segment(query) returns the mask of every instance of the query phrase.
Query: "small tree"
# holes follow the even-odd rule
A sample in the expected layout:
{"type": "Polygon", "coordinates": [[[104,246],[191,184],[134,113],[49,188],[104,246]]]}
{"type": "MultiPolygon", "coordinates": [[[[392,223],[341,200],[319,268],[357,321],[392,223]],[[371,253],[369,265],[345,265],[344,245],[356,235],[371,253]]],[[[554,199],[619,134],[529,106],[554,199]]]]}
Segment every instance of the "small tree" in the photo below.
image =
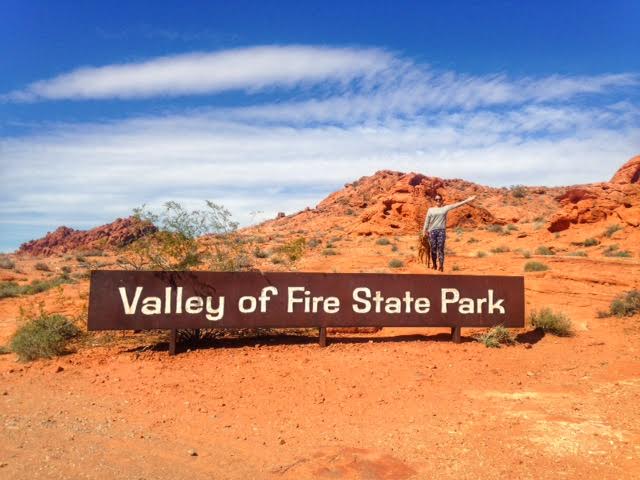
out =
{"type": "Polygon", "coordinates": [[[140,229],[147,229],[151,223],[157,227],[157,231],[144,235],[129,246],[120,262],[124,267],[138,270],[147,269],[168,271],[183,270],[192,270],[200,268],[217,271],[231,271],[244,270],[250,267],[249,255],[245,252],[245,244],[236,232],[238,223],[231,221],[231,213],[221,205],[206,200],[206,209],[187,211],[177,202],[171,201],[164,204],[164,209],[158,214],[153,213],[144,206],[134,210],[133,218],[137,220],[140,229]]]}

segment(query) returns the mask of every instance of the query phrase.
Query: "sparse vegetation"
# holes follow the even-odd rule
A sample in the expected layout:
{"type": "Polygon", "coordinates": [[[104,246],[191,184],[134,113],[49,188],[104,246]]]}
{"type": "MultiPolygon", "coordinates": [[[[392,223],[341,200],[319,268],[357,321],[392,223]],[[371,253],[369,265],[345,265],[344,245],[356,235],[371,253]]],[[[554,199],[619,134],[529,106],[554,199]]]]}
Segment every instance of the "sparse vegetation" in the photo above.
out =
{"type": "Polygon", "coordinates": [[[582,257],[586,257],[588,256],[586,252],[582,251],[576,251],[568,254],[570,256],[582,257]]]}
{"type": "Polygon", "coordinates": [[[6,282],[0,282],[0,298],[16,297],[22,295],[30,295],[40,293],[67,283],[72,283],[72,280],[66,276],[60,276],[60,277],[44,280],[34,280],[29,284],[20,286],[18,283],[12,281],[6,282]]]}
{"type": "Polygon", "coordinates": [[[477,243],[479,242],[479,240],[473,237],[472,237],[466,242],[470,244],[477,243]]]}
{"type": "Polygon", "coordinates": [[[604,235],[609,238],[611,238],[614,233],[622,229],[622,226],[621,226],[617,224],[612,224],[614,225],[611,225],[605,230],[604,235]]]}
{"type": "Polygon", "coordinates": [[[79,335],[80,330],[73,322],[63,315],[46,313],[41,307],[40,313],[32,317],[21,315],[21,324],[11,340],[11,350],[16,353],[21,361],[29,361],[41,358],[51,358],[62,354],[66,352],[69,340],[79,335]]]}
{"type": "Polygon", "coordinates": [[[336,250],[332,248],[326,248],[322,251],[322,255],[327,256],[333,256],[338,254],[336,250]]]}
{"type": "Polygon", "coordinates": [[[514,185],[510,187],[510,189],[511,193],[514,198],[525,198],[527,194],[526,188],[522,185],[514,185]]]}
{"type": "Polygon", "coordinates": [[[461,267],[459,265],[455,264],[452,267],[452,271],[460,271],[461,269],[461,267]]]}
{"type": "Polygon", "coordinates": [[[549,267],[545,264],[540,262],[534,261],[530,261],[525,264],[524,269],[525,272],[534,272],[545,271],[549,269],[549,267]]]}
{"type": "Polygon", "coordinates": [[[595,246],[599,244],[600,243],[597,239],[593,238],[587,238],[582,242],[582,246],[587,247],[595,246]]]}
{"type": "Polygon", "coordinates": [[[631,257],[631,253],[629,251],[625,250],[620,250],[618,245],[614,244],[607,247],[603,250],[603,255],[607,257],[631,257]]]}
{"type": "Polygon", "coordinates": [[[287,257],[288,257],[290,261],[295,261],[302,257],[305,249],[306,243],[305,238],[301,237],[291,241],[275,249],[276,252],[281,253],[287,257]]]}
{"type": "Polygon", "coordinates": [[[518,227],[514,224],[510,224],[506,227],[508,231],[517,231],[518,229],[518,227]]]}
{"type": "Polygon", "coordinates": [[[307,245],[310,248],[314,248],[321,244],[322,242],[323,241],[317,238],[314,238],[310,240],[307,245]]]}
{"type": "Polygon", "coordinates": [[[376,244],[379,245],[384,245],[382,246],[388,245],[391,243],[390,240],[384,237],[380,237],[382,238],[377,239],[376,244]]]}
{"type": "Polygon", "coordinates": [[[496,224],[491,224],[486,227],[486,230],[493,233],[503,234],[504,233],[504,229],[502,225],[496,224]]]}
{"type": "Polygon", "coordinates": [[[391,259],[388,264],[390,268],[400,268],[404,266],[404,262],[402,260],[396,259],[391,259]]]}
{"type": "Polygon", "coordinates": [[[51,272],[49,271],[51,271],[49,267],[46,263],[42,262],[37,262],[34,266],[35,269],[39,271],[51,272]]]}
{"type": "Polygon", "coordinates": [[[487,332],[475,338],[477,341],[484,344],[488,348],[500,348],[501,345],[511,345],[516,343],[515,340],[510,333],[506,327],[499,325],[492,328],[487,332]]]}
{"type": "Polygon", "coordinates": [[[550,256],[555,255],[555,252],[550,248],[546,246],[540,246],[536,248],[535,253],[535,254],[540,255],[550,256]]]}
{"type": "Polygon", "coordinates": [[[284,263],[284,259],[281,257],[277,255],[275,255],[271,257],[271,262],[274,264],[282,264],[284,263]]]}
{"type": "Polygon", "coordinates": [[[257,246],[254,250],[254,255],[256,258],[260,258],[263,259],[268,257],[269,255],[270,254],[266,251],[258,247],[257,246]]]}
{"type": "Polygon", "coordinates": [[[22,293],[21,287],[15,282],[11,281],[7,282],[0,282],[0,299],[5,298],[16,297],[22,293]]]}
{"type": "Polygon", "coordinates": [[[76,253],[81,256],[86,257],[104,256],[104,252],[102,250],[96,249],[90,249],[86,250],[82,250],[76,253]]]}
{"type": "Polygon", "coordinates": [[[398,245],[394,244],[393,246],[392,244],[391,251],[394,252],[398,252],[399,248],[398,245]]]}
{"type": "Polygon", "coordinates": [[[483,251],[477,251],[476,253],[476,257],[479,258],[483,258],[487,256],[487,253],[483,251]]]}
{"type": "Polygon", "coordinates": [[[5,256],[0,256],[0,268],[5,269],[14,269],[15,267],[15,262],[12,261],[9,257],[5,256]]]}
{"type": "Polygon", "coordinates": [[[631,290],[618,295],[611,303],[608,311],[598,312],[598,316],[602,318],[611,316],[624,317],[632,316],[640,312],[640,290],[631,290]]]}
{"type": "Polygon", "coordinates": [[[502,246],[495,247],[490,250],[492,253],[496,254],[510,252],[510,248],[507,246],[502,245],[502,246]]]}
{"type": "Polygon", "coordinates": [[[67,276],[72,272],[72,268],[69,266],[66,265],[61,268],[61,269],[63,276],[67,276]]]}
{"type": "Polygon", "coordinates": [[[533,311],[530,315],[530,322],[533,327],[542,329],[545,333],[549,333],[558,336],[571,336],[573,333],[572,321],[563,313],[557,313],[548,308],[544,308],[537,311],[533,311]]]}

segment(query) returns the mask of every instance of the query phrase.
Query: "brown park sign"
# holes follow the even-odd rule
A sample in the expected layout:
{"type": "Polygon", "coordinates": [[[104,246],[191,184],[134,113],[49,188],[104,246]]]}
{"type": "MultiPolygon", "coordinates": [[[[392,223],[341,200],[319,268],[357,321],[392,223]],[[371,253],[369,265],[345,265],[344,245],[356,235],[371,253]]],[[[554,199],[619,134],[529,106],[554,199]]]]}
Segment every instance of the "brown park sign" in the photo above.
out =
{"type": "Polygon", "coordinates": [[[173,348],[176,329],[227,328],[256,328],[321,327],[321,344],[327,327],[452,327],[453,340],[460,340],[460,327],[488,327],[498,325],[519,328],[524,327],[524,278],[520,276],[492,276],[346,273],[228,272],[100,271],[91,272],[88,330],[147,329],[171,329],[173,348]]]}

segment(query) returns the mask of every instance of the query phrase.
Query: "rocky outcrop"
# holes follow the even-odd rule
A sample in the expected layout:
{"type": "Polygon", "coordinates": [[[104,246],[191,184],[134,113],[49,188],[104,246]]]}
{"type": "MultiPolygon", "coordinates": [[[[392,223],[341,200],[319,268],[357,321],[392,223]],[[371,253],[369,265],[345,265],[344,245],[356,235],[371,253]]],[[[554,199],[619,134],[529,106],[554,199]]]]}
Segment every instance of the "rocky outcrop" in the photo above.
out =
{"type": "Polygon", "coordinates": [[[618,223],[634,227],[640,226],[640,156],[631,159],[620,168],[612,178],[610,182],[599,183],[577,186],[570,188],[562,195],[557,198],[560,204],[560,208],[551,218],[547,228],[551,232],[556,232],[568,229],[573,224],[580,224],[602,222],[618,223]]]}
{"type": "Polygon", "coordinates": [[[103,225],[93,229],[84,231],[62,226],[40,239],[30,241],[22,244],[17,253],[35,255],[48,255],[64,253],[70,251],[84,249],[94,249],[117,248],[125,246],[143,236],[156,231],[156,227],[148,223],[141,222],[133,217],[119,219],[109,224],[103,225]]]}

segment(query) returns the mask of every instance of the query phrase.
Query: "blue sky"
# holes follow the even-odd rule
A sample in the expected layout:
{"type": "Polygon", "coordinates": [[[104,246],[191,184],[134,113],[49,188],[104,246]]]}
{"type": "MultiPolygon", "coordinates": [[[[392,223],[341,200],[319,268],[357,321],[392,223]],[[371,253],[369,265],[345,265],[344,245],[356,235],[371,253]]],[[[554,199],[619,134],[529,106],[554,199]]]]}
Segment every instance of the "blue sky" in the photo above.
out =
{"type": "Polygon", "coordinates": [[[383,168],[465,179],[491,185],[532,184],[560,185],[605,180],[640,147],[640,5],[637,1],[589,2],[160,2],[31,2],[4,0],[0,14],[0,251],[10,251],[62,224],[86,229],[128,214],[143,202],[154,207],[173,199],[198,209],[205,198],[226,205],[241,224],[316,205],[324,196],[348,182],[383,168]]]}

